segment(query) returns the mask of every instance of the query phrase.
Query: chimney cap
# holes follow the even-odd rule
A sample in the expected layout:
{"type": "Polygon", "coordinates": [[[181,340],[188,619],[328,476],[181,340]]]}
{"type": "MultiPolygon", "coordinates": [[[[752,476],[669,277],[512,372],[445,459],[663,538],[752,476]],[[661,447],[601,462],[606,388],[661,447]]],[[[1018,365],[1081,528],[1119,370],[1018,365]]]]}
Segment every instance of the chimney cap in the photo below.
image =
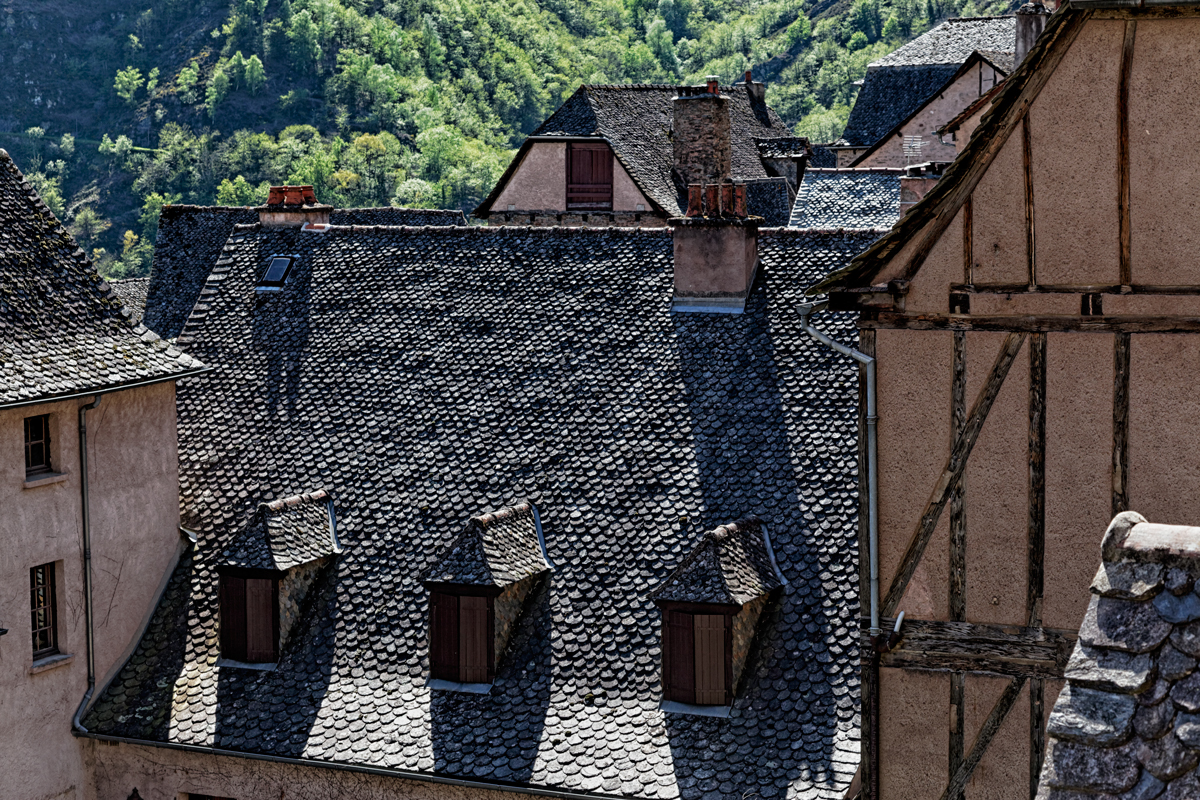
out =
{"type": "Polygon", "coordinates": [[[320,205],[316,199],[312,185],[284,185],[284,186],[271,186],[266,206],[273,206],[283,205],[288,206],[315,206],[320,205]]]}
{"type": "Polygon", "coordinates": [[[1041,2],[1027,2],[1020,6],[1015,13],[1021,15],[1047,15],[1052,12],[1041,2]]]}

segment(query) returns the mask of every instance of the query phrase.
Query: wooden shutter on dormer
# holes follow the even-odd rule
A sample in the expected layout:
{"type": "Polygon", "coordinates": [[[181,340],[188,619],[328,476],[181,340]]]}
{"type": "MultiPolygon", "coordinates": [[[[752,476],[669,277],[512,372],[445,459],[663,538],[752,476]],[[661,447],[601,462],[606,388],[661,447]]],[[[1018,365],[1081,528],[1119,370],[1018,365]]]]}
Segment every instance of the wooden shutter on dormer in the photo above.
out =
{"type": "Polygon", "coordinates": [[[245,634],[246,648],[245,661],[252,663],[269,663],[277,660],[278,619],[277,580],[273,578],[245,578],[245,634]]]}
{"type": "Polygon", "coordinates": [[[458,596],[435,591],[430,593],[430,662],[432,678],[459,682],[459,619],[458,596]]]}
{"type": "Polygon", "coordinates": [[[662,645],[664,698],[671,701],[692,704],[696,702],[694,657],[695,653],[693,615],[686,612],[669,609],[664,609],[664,635],[662,645]]]}
{"type": "Polygon", "coordinates": [[[725,614],[695,614],[694,618],[695,660],[695,703],[701,705],[722,705],[729,701],[729,693],[727,673],[727,653],[730,643],[729,630],[730,616],[725,614]]]}
{"type": "Polygon", "coordinates": [[[613,158],[611,149],[603,142],[576,143],[568,143],[567,162],[567,208],[581,210],[591,209],[600,210],[610,210],[612,206],[613,184],[613,158]]]}
{"type": "Polygon", "coordinates": [[[245,578],[221,575],[219,587],[219,617],[221,657],[237,661],[246,661],[246,627],[245,578]]]}
{"type": "Polygon", "coordinates": [[[489,598],[481,596],[460,596],[459,601],[459,652],[460,680],[465,683],[483,683],[489,681],[489,653],[492,647],[488,637],[489,629],[489,598]]]}

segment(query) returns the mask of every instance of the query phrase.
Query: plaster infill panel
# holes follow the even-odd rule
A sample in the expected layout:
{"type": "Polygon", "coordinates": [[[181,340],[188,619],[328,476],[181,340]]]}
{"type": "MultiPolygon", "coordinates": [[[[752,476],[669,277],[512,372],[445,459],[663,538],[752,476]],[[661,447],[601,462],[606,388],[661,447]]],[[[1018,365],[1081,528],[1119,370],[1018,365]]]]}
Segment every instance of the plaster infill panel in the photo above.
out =
{"type": "Polygon", "coordinates": [[[916,114],[874,151],[857,166],[864,167],[903,167],[913,163],[921,163],[931,161],[954,161],[957,151],[953,141],[942,142],[936,131],[960,113],[980,96],[980,65],[977,64],[925,104],[916,114]],[[904,140],[909,137],[920,137],[923,143],[919,158],[907,157],[904,152],[904,140]]]}
{"type": "Polygon", "coordinates": [[[639,189],[621,163],[614,158],[613,163],[613,211],[639,212],[638,205],[642,207],[639,211],[648,212],[652,210],[651,203],[639,189]]]}
{"type": "MultiPolygon", "coordinates": [[[[975,769],[965,791],[965,800],[1029,800],[1029,720],[1030,716],[1029,689],[1028,682],[1021,689],[1016,700],[975,769]]],[[[964,710],[965,750],[970,748],[997,701],[1010,683],[1009,679],[967,675],[964,691],[964,710]]]]}
{"type": "Polygon", "coordinates": [[[1069,333],[1048,334],[1047,357],[1045,551],[1043,625],[1077,631],[1090,597],[1089,587],[1095,572],[1094,559],[1082,557],[1090,553],[1099,556],[1100,539],[1111,517],[1111,462],[1114,337],[1111,333],[1069,333]]]}
{"type": "Polygon", "coordinates": [[[1192,334],[1133,334],[1131,339],[1129,466],[1129,507],[1156,523],[1194,525],[1200,522],[1200,437],[1195,421],[1200,418],[1200,397],[1195,388],[1195,377],[1200,367],[1200,336],[1192,334]]]}
{"type": "Polygon", "coordinates": [[[914,277],[905,300],[905,312],[912,313],[946,314],[949,310],[950,286],[964,282],[963,212],[961,208],[941,235],[921,267],[914,277]]]}
{"type": "MultiPolygon", "coordinates": [[[[880,417],[878,427],[881,596],[886,594],[923,511],[926,502],[937,483],[949,455],[953,334],[945,331],[909,331],[879,330],[876,335],[878,409],[880,417]]],[[[912,618],[945,618],[947,614],[947,514],[938,529],[904,595],[901,606],[912,618]]]]}
{"type": "Polygon", "coordinates": [[[1200,39],[1200,19],[1138,20],[1130,80],[1129,115],[1131,254],[1132,282],[1145,285],[1200,285],[1195,255],[1200,248],[1200,228],[1194,224],[1200,209],[1200,170],[1195,169],[1195,132],[1200,126],[1200,105],[1194,100],[1200,93],[1200,72],[1195,69],[1200,39]]]}
{"type": "Polygon", "coordinates": [[[880,670],[880,705],[879,766],[880,796],[888,800],[939,800],[948,780],[949,713],[950,675],[884,668],[880,670]]]}
{"type": "Polygon", "coordinates": [[[563,142],[533,142],[492,207],[494,211],[504,212],[511,205],[517,210],[566,210],[566,158],[567,144],[563,142]]]}
{"type": "Polygon", "coordinates": [[[1037,261],[1037,280],[1039,284],[1108,285],[1120,283],[1119,250],[1118,179],[1116,165],[1116,143],[1118,134],[1117,93],[1125,23],[1113,20],[1093,20],[1086,25],[1030,109],[1030,122],[1037,261]]]}
{"type": "MultiPolygon", "coordinates": [[[[966,618],[972,623],[1024,624],[1026,614],[1028,501],[1028,450],[1029,344],[1027,340],[1017,355],[992,406],[967,463],[965,495],[967,530],[966,618]]],[[[969,332],[966,337],[967,382],[966,407],[970,413],[1007,335],[1000,332],[969,332]]]]}
{"type": "Polygon", "coordinates": [[[1028,282],[1027,241],[1022,135],[1022,125],[1017,125],[986,172],[973,194],[973,273],[975,283],[995,283],[1018,284],[1028,282]]]}

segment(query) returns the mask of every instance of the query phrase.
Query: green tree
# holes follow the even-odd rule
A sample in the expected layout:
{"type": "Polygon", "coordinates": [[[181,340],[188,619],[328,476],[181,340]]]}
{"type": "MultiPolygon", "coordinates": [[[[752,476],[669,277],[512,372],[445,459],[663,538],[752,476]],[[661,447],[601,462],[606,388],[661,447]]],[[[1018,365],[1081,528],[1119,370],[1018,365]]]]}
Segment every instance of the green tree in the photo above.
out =
{"type": "Polygon", "coordinates": [[[144,80],[141,71],[135,67],[130,66],[118,71],[114,83],[114,88],[119,96],[129,105],[134,105],[135,97],[144,80]]]}
{"type": "Polygon", "coordinates": [[[263,64],[257,55],[252,55],[246,60],[245,71],[245,82],[249,93],[253,96],[257,96],[265,84],[266,80],[265,72],[263,64]]]}
{"type": "Polygon", "coordinates": [[[195,64],[191,64],[181,69],[177,79],[177,86],[180,98],[185,104],[190,104],[196,102],[196,89],[199,79],[199,70],[195,64]]]}
{"type": "Polygon", "coordinates": [[[166,195],[156,192],[152,192],[144,198],[142,209],[139,219],[143,232],[143,237],[152,243],[156,242],[158,225],[159,220],[163,206],[180,202],[181,197],[177,194],[173,195],[166,195]]]}
{"type": "Polygon", "coordinates": [[[74,156],[75,152],[75,137],[69,133],[64,133],[60,140],[59,146],[62,153],[69,158],[74,156]]]}
{"type": "Polygon", "coordinates": [[[158,67],[154,67],[150,71],[147,76],[146,84],[147,94],[152,95],[158,85],[159,76],[160,72],[158,67]]]}
{"type": "Polygon", "coordinates": [[[293,16],[287,35],[292,56],[299,66],[313,72],[319,71],[320,64],[322,57],[322,49],[319,42],[319,32],[310,12],[306,9],[293,16]]]}
{"type": "Polygon", "coordinates": [[[216,200],[219,205],[230,206],[247,206],[256,205],[261,202],[257,189],[248,182],[240,173],[232,182],[227,178],[222,181],[217,190],[216,200]]]}
{"type": "Polygon", "coordinates": [[[214,118],[217,106],[227,97],[230,87],[230,78],[223,68],[218,67],[213,73],[206,92],[205,105],[210,118],[214,118]]]}
{"type": "Polygon", "coordinates": [[[70,231],[84,248],[90,247],[103,232],[111,227],[111,222],[103,217],[92,206],[84,206],[77,211],[69,227],[70,231]]]}

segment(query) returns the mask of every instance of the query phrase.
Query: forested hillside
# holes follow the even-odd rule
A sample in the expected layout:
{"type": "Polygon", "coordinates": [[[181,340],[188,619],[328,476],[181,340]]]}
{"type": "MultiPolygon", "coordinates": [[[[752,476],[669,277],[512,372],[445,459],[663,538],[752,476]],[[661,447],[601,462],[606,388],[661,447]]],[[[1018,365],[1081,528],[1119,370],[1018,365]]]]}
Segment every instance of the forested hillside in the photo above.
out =
{"type": "Polygon", "coordinates": [[[1008,12],[1015,4],[1001,0],[982,8],[979,0],[656,0],[143,0],[0,0],[0,139],[55,212],[69,225],[106,274],[116,277],[146,274],[160,206],[168,202],[251,204],[262,202],[269,183],[312,183],[320,200],[342,206],[386,205],[473,208],[508,164],[515,145],[581,83],[698,81],[712,73],[731,83],[748,67],[768,82],[768,100],[800,134],[821,142],[838,136],[866,64],[948,16],[1008,12]]]}

